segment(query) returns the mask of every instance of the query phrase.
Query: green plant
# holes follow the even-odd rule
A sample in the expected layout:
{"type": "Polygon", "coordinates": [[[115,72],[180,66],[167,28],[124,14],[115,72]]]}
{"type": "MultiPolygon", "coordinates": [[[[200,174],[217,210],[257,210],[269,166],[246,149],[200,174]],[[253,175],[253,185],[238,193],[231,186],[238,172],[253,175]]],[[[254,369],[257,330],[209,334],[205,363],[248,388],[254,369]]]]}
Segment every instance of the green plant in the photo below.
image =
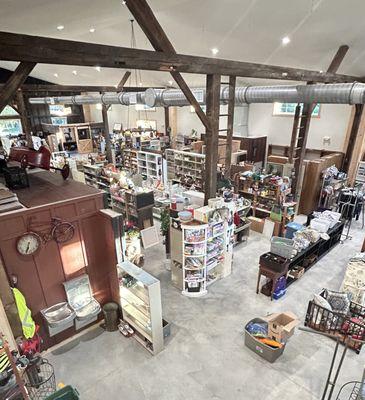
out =
{"type": "Polygon", "coordinates": [[[170,221],[170,214],[168,209],[163,209],[161,212],[161,221],[160,230],[162,235],[165,236],[167,235],[169,231],[170,221]]]}

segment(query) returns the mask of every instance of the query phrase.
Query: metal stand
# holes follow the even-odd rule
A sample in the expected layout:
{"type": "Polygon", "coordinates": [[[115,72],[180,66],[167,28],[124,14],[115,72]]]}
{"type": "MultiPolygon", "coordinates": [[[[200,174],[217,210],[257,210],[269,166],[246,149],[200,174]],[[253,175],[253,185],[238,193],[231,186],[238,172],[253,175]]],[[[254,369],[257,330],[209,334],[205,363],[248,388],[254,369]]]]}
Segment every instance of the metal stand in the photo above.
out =
{"type": "MultiPolygon", "coordinates": [[[[321,400],[331,400],[332,398],[336,383],[340,373],[342,366],[344,360],[348,349],[348,342],[349,341],[345,340],[344,347],[336,370],[333,378],[332,378],[337,357],[339,353],[338,351],[340,342],[340,338],[321,332],[312,330],[312,329],[304,327],[299,327],[299,330],[328,337],[336,340],[336,344],[331,362],[329,371],[325,386],[321,400]]],[[[363,342],[358,340],[351,338],[352,342],[353,341],[363,342]]]]}
{"type": "MultiPolygon", "coordinates": [[[[336,209],[338,213],[341,208],[341,219],[346,219],[347,221],[345,225],[347,228],[347,233],[340,235],[345,237],[341,239],[341,243],[348,239],[352,241],[352,236],[349,234],[352,222],[358,203],[358,199],[360,192],[361,186],[357,186],[354,188],[350,188],[346,189],[352,197],[356,196],[354,204],[351,202],[352,198],[347,201],[341,201],[341,195],[340,195],[337,203],[337,207],[336,209]]],[[[363,226],[364,224],[364,214],[363,216],[363,226]]],[[[364,203],[363,205],[362,207],[364,207],[364,203]]]]}

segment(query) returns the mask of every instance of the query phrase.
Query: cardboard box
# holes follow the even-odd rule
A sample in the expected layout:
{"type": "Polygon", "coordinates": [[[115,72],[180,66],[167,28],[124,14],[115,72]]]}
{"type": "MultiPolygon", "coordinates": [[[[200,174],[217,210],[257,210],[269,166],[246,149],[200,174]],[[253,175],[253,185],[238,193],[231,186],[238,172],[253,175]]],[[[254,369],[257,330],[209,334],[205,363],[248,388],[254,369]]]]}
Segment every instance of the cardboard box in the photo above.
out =
{"type": "Polygon", "coordinates": [[[286,312],[282,313],[276,313],[269,315],[266,319],[268,323],[268,337],[281,343],[286,343],[287,340],[294,334],[295,328],[299,323],[299,319],[294,313],[290,312],[286,312]]]}
{"type": "Polygon", "coordinates": [[[259,233],[263,233],[265,223],[265,219],[261,219],[256,217],[254,217],[251,216],[247,218],[251,221],[250,229],[252,230],[259,233]]]}

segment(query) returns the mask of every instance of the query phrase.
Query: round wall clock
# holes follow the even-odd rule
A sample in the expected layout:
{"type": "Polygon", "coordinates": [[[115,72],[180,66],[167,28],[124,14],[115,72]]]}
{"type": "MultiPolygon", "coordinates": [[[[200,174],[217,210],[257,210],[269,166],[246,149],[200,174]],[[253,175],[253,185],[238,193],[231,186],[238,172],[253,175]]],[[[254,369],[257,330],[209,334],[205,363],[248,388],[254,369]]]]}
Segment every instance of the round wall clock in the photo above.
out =
{"type": "Polygon", "coordinates": [[[40,236],[37,234],[33,232],[28,232],[20,236],[17,240],[16,247],[19,254],[24,255],[32,255],[36,253],[39,249],[41,245],[42,241],[40,236]]]}

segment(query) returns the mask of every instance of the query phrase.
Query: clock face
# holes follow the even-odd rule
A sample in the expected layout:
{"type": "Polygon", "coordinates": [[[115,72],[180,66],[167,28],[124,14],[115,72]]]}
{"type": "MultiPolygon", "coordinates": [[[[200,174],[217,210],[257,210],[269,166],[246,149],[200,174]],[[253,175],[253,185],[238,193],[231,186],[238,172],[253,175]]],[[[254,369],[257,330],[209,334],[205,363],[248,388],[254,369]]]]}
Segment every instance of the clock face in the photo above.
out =
{"type": "Polygon", "coordinates": [[[16,246],[17,247],[17,251],[22,255],[31,255],[35,253],[36,253],[40,246],[41,242],[40,236],[36,234],[31,232],[29,232],[19,237],[16,246]]]}

